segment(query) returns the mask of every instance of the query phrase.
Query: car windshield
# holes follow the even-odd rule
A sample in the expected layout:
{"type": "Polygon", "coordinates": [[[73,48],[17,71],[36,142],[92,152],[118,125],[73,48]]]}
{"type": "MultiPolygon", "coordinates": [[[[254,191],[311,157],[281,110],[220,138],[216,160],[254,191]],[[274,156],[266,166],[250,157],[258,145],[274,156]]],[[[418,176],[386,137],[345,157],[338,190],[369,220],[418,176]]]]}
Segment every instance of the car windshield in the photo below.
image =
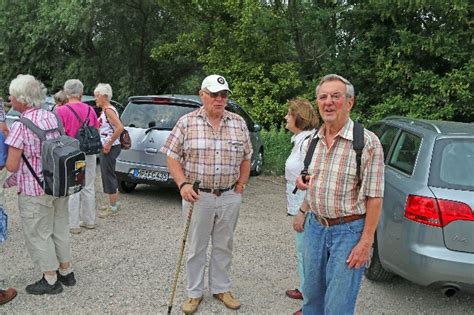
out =
{"type": "Polygon", "coordinates": [[[136,103],[130,102],[126,107],[121,117],[122,123],[126,126],[141,128],[146,129],[151,127],[164,130],[172,130],[179,118],[185,114],[195,110],[197,107],[193,106],[147,103],[136,103]]]}
{"type": "Polygon", "coordinates": [[[437,187],[474,191],[474,176],[472,176],[474,168],[474,139],[467,139],[456,138],[452,139],[441,139],[436,142],[433,156],[433,160],[430,174],[429,185],[437,187]]]}

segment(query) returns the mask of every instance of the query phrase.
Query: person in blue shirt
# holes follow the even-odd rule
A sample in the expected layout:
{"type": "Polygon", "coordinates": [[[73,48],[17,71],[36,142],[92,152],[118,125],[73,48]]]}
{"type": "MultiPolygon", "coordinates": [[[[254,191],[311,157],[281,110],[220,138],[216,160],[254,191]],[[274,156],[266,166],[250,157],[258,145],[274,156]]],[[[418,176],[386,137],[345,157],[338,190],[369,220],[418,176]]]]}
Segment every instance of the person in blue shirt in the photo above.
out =
{"type": "MultiPolygon", "coordinates": [[[[6,215],[4,212],[4,200],[3,185],[6,178],[7,172],[5,166],[8,148],[4,141],[8,133],[8,128],[5,122],[5,113],[4,108],[3,101],[0,97],[0,243],[6,240],[7,227],[6,224],[6,215]]],[[[17,294],[16,290],[12,288],[9,288],[5,290],[0,289],[0,305],[7,303],[15,298],[17,294]]]]}

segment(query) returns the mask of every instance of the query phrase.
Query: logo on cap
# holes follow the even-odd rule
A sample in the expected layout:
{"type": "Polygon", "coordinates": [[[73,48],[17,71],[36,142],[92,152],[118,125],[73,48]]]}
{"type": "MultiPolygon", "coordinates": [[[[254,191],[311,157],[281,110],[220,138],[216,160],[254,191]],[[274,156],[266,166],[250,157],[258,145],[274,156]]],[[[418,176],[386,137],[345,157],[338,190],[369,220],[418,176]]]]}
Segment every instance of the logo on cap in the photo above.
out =
{"type": "Polygon", "coordinates": [[[218,83],[223,84],[225,83],[225,79],[222,77],[218,77],[217,80],[218,83]]]}

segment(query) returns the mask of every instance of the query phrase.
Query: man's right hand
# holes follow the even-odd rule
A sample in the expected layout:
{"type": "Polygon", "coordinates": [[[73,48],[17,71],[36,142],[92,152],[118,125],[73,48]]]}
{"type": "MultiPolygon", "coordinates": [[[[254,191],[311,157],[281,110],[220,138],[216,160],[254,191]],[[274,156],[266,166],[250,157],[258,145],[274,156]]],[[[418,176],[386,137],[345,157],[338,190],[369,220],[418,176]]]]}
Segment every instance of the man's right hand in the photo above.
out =
{"type": "Polygon", "coordinates": [[[194,202],[198,200],[199,198],[199,194],[194,191],[193,186],[192,184],[185,184],[181,189],[180,191],[181,197],[185,200],[189,202],[194,202]]]}
{"type": "Polygon", "coordinates": [[[306,182],[307,183],[303,182],[302,176],[298,176],[296,180],[296,185],[299,190],[303,190],[303,191],[308,189],[309,187],[310,176],[308,175],[304,178],[306,178],[306,182]]]}

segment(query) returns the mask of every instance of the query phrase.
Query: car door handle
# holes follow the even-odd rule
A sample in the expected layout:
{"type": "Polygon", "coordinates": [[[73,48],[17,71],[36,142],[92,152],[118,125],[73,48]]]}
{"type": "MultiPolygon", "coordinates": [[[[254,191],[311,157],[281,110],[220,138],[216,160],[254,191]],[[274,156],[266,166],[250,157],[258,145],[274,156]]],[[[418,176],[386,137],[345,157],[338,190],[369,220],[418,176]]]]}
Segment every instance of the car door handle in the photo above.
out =
{"type": "Polygon", "coordinates": [[[158,152],[158,149],[154,148],[145,148],[145,151],[146,153],[155,154],[158,152]]]}

